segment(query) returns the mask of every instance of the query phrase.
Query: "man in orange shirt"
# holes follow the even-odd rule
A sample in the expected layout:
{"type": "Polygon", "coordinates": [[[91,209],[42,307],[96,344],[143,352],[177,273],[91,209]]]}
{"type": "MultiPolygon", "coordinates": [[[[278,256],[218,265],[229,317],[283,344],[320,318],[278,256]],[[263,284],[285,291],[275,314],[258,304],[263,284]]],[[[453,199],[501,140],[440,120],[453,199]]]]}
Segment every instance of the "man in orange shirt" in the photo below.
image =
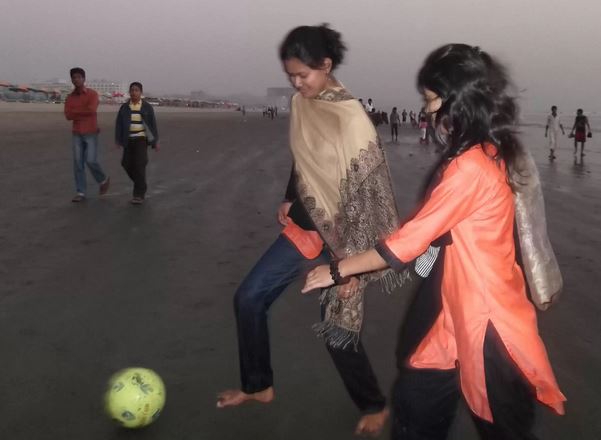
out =
{"type": "Polygon", "coordinates": [[[73,121],[72,134],[73,158],[76,194],[71,201],[75,203],[84,201],[86,196],[86,186],[85,163],[100,187],[100,196],[108,191],[110,180],[103,171],[98,161],[98,130],[97,118],[98,94],[93,90],[85,87],[85,71],[78,66],[70,70],[71,80],[74,86],[74,90],[66,99],[64,110],[66,119],[73,121]]]}

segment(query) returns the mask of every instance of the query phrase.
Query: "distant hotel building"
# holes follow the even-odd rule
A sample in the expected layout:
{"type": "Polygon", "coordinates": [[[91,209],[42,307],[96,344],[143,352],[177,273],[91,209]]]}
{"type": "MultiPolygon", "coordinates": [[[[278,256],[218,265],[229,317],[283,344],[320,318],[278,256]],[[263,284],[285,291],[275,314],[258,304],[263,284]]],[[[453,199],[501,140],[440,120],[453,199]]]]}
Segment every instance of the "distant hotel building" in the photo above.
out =
{"type": "Polygon", "coordinates": [[[268,106],[277,106],[279,110],[285,111],[289,111],[291,97],[295,94],[295,89],[291,87],[272,87],[267,89],[267,94],[266,98],[268,106]]]}
{"type": "Polygon", "coordinates": [[[110,96],[128,96],[128,84],[125,82],[116,82],[102,79],[104,80],[86,80],[86,87],[93,89],[98,92],[99,95],[110,96]]]}
{"type": "MultiPolygon", "coordinates": [[[[86,87],[93,89],[100,95],[107,97],[116,96],[128,96],[128,84],[125,82],[120,82],[105,80],[86,80],[86,87]]],[[[48,89],[52,90],[56,89],[60,90],[66,94],[71,93],[73,86],[70,80],[49,80],[51,81],[42,82],[28,85],[31,87],[48,89]]]]}

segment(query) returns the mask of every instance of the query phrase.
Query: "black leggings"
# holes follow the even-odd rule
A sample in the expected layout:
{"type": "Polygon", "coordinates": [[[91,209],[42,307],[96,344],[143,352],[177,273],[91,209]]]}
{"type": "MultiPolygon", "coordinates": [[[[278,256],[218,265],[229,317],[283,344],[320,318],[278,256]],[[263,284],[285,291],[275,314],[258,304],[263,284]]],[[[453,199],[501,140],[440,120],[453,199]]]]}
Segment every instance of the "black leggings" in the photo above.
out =
{"type": "MultiPolygon", "coordinates": [[[[393,389],[393,419],[392,438],[396,440],[441,440],[445,439],[454,417],[461,394],[457,369],[447,370],[417,369],[406,368],[401,370],[393,389]]],[[[481,439],[496,440],[532,440],[537,438],[531,432],[534,420],[534,390],[510,358],[493,325],[489,322],[484,343],[484,364],[488,399],[493,417],[493,424],[471,413],[481,439]]]]}
{"type": "MultiPolygon", "coordinates": [[[[451,238],[449,234],[439,239],[440,253],[428,277],[424,279],[415,296],[402,327],[396,354],[399,375],[393,389],[392,403],[393,413],[392,439],[397,440],[440,440],[445,439],[455,415],[461,392],[457,370],[412,369],[406,367],[408,358],[428,332],[442,309],[440,286],[442,281],[445,246],[451,242],[451,238]]],[[[531,432],[534,419],[535,392],[508,354],[493,325],[488,323],[483,348],[485,375],[488,399],[495,423],[491,423],[471,414],[482,439],[501,440],[536,439],[531,432]]]]}

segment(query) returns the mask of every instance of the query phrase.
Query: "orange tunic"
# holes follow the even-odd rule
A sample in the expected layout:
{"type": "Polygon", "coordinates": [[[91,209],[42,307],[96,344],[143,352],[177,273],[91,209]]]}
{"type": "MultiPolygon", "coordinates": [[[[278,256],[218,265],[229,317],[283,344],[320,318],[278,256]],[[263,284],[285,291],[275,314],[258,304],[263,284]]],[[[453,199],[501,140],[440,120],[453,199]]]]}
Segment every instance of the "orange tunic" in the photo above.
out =
{"type": "MultiPolygon", "coordinates": [[[[537,399],[562,414],[564,397],[557,384],[543,343],[538,333],[536,313],[526,294],[524,276],[515,259],[513,194],[506,180],[504,165],[499,165],[478,145],[450,162],[443,172],[441,180],[416,216],[391,235],[385,242],[390,251],[402,262],[409,262],[422,254],[433,240],[450,230],[453,243],[446,247],[442,285],[442,310],[429,332],[409,359],[410,366],[417,368],[453,369],[458,361],[462,391],[471,410],[481,418],[492,422],[492,414],[488,402],[484,369],[483,346],[487,323],[492,322],[512,359],[536,389],[537,399]]],[[[492,145],[486,147],[489,153],[495,153],[492,145]]]]}

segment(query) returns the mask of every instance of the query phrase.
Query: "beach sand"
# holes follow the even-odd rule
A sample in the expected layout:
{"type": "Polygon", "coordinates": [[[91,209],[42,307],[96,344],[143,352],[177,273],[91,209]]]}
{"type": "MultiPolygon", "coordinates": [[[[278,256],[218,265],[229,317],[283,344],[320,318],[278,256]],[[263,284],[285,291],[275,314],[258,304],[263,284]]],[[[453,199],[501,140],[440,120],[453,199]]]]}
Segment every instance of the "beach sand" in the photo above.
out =
{"type": "MultiPolygon", "coordinates": [[[[100,161],[113,180],[108,195],[97,198],[97,186],[88,173],[89,200],[78,205],[69,202],[74,193],[69,124],[64,120],[61,105],[5,104],[0,105],[0,280],[0,346],[3,350],[0,365],[0,438],[9,440],[204,439],[350,439],[359,414],[346,393],[321,341],[314,336],[310,326],[320,318],[317,295],[301,296],[297,282],[272,307],[270,324],[276,400],[269,406],[251,404],[228,410],[215,410],[216,392],[239,384],[237,350],[232,298],[236,286],[280,230],[274,217],[291,169],[286,117],[272,121],[250,113],[245,123],[240,113],[157,109],[162,150],[150,153],[148,202],[140,207],[129,206],[132,185],[119,165],[121,153],[111,145],[116,107],[103,108],[99,115],[101,148],[100,161]],[[143,366],[157,370],[167,385],[167,405],[159,420],[146,430],[129,432],[117,428],[103,415],[102,396],[107,379],[115,371],[126,366],[143,366]]],[[[563,138],[556,162],[548,164],[543,120],[521,128],[540,168],[546,198],[549,233],[564,275],[565,288],[561,301],[550,310],[539,314],[539,326],[560,385],[568,399],[566,417],[559,417],[540,407],[535,429],[541,439],[593,439],[601,437],[601,302],[600,287],[601,247],[601,135],[595,133],[583,163],[574,160],[570,140],[563,138]]],[[[384,390],[389,390],[395,375],[394,349],[397,331],[411,292],[384,295],[372,288],[366,298],[365,345],[384,390]]],[[[388,125],[379,128],[388,155],[401,214],[410,213],[424,175],[437,157],[434,147],[419,147],[417,130],[402,127],[399,144],[389,144],[388,125]]],[[[467,440],[477,438],[464,407],[453,428],[451,438],[467,440]]]]}

